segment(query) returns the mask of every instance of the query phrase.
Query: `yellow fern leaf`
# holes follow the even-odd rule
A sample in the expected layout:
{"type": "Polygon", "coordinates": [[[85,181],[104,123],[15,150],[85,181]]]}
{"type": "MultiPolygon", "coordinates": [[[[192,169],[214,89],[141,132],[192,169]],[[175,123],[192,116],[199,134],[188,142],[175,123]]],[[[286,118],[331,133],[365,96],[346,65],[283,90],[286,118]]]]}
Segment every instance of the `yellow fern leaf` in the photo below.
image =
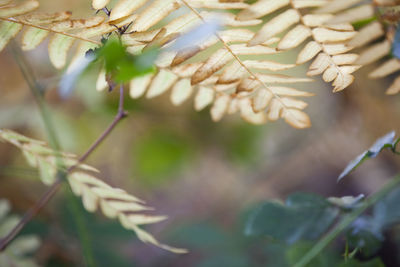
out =
{"type": "Polygon", "coordinates": [[[29,164],[33,167],[38,168],[41,180],[47,185],[53,184],[60,167],[65,171],[72,166],[76,166],[73,172],[68,174],[67,179],[74,194],[81,197],[85,209],[90,212],[94,212],[100,209],[105,216],[111,218],[117,218],[120,222],[122,226],[135,232],[139,239],[146,243],[152,244],[175,253],[186,253],[187,250],[173,247],[159,243],[151,234],[140,228],[141,225],[157,223],[166,219],[166,216],[149,215],[146,213],[139,213],[153,210],[153,208],[149,207],[141,200],[121,189],[112,187],[107,184],[88,172],[98,172],[95,168],[78,162],[75,155],[56,151],[49,148],[46,143],[29,138],[10,130],[0,129],[0,141],[4,141],[12,144],[18,147],[23,153],[29,164]],[[57,166],[56,162],[56,158],[61,159],[62,166],[57,166]]]}
{"type": "MultiPolygon", "coordinates": [[[[329,12],[335,15],[329,22],[350,23],[366,20],[372,20],[362,27],[359,31],[347,44],[360,51],[360,56],[354,63],[365,66],[366,65],[380,63],[369,75],[370,78],[380,78],[385,77],[400,70],[399,59],[391,57],[392,36],[391,32],[392,26],[383,24],[380,20],[372,19],[376,16],[379,16],[378,11],[375,7],[380,5],[385,6],[395,5],[395,1],[372,1],[366,3],[359,1],[334,1],[336,4],[331,3],[322,9],[323,12],[329,12]]],[[[400,92],[399,78],[397,78],[386,92],[388,94],[396,94],[400,92]]]]}

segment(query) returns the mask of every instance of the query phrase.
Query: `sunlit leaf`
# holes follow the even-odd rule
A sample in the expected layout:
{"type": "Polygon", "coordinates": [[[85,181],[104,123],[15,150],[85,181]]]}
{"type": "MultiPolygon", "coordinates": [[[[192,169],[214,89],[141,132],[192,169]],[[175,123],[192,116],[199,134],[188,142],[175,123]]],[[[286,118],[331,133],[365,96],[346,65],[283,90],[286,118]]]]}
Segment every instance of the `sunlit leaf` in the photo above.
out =
{"type": "Polygon", "coordinates": [[[339,181],[344,177],[357,168],[363,161],[367,159],[376,157],[384,148],[389,148],[393,150],[397,147],[395,147],[399,140],[395,140],[395,132],[393,131],[380,138],[367,150],[362,153],[349,163],[340,175],[339,174],[338,181],[339,181]]]}
{"type": "Polygon", "coordinates": [[[329,197],[327,200],[331,203],[339,207],[346,209],[352,209],[358,207],[360,203],[364,198],[365,197],[363,193],[355,197],[351,196],[346,196],[338,198],[336,197],[329,197]]]}

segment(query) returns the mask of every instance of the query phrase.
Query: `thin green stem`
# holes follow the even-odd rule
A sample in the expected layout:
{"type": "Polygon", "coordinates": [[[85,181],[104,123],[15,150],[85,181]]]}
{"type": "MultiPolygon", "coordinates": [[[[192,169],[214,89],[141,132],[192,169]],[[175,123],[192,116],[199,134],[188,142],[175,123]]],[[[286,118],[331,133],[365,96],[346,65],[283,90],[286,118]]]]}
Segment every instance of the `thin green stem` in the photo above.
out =
{"type": "Polygon", "coordinates": [[[26,81],[32,93],[39,108],[40,114],[43,120],[45,129],[48,136],[49,141],[49,145],[55,150],[59,151],[60,147],[53,122],[48,108],[43,99],[43,90],[42,86],[38,83],[36,78],[34,77],[34,73],[32,69],[26,59],[21,50],[15,42],[16,41],[12,41],[12,45],[10,46],[16,61],[20,69],[22,74],[26,81]]]}
{"type": "Polygon", "coordinates": [[[400,155],[400,151],[397,151],[397,146],[400,142],[400,138],[399,137],[393,145],[393,149],[392,147],[393,154],[394,153],[398,155],[400,155]]]}
{"type": "Polygon", "coordinates": [[[362,206],[345,216],[328,234],[315,244],[312,248],[294,267],[302,267],[307,265],[329,245],[333,240],[349,226],[365,211],[384,197],[396,187],[400,184],[400,175],[397,175],[385,185],[378,191],[366,199],[362,206]]]}
{"type": "Polygon", "coordinates": [[[70,188],[68,188],[67,191],[68,204],[68,208],[70,212],[74,219],[77,228],[78,234],[82,248],[84,257],[85,265],[88,267],[92,267],[96,266],[95,260],[92,250],[93,252],[92,246],[90,241],[91,239],[88,229],[86,220],[80,208],[80,204],[77,199],[73,194],[70,188]]]}

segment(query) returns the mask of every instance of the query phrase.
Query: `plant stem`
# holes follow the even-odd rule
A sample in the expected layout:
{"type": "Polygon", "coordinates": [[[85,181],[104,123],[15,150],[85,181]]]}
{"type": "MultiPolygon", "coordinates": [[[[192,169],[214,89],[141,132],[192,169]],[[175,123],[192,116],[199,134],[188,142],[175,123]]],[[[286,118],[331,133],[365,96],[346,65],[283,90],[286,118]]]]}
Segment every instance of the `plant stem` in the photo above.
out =
{"type": "MultiPolygon", "coordinates": [[[[30,220],[45,206],[58,190],[65,179],[68,173],[75,169],[78,165],[87,159],[94,151],[109,135],[120,121],[127,116],[127,112],[125,112],[123,107],[124,97],[123,85],[121,84],[119,94],[120,92],[118,112],[111,124],[107,128],[89,148],[78,160],[76,165],[72,166],[64,173],[60,172],[57,175],[57,179],[35,204],[27,211],[17,224],[4,238],[0,240],[0,252],[5,250],[9,244],[21,231],[30,220]]],[[[46,106],[42,98],[41,90],[35,79],[31,70],[16,45],[13,45],[15,55],[22,72],[38,103],[51,143],[55,148],[59,147],[52,123],[46,106]]]]}
{"type": "Polygon", "coordinates": [[[30,89],[39,108],[39,111],[43,121],[46,132],[48,136],[50,146],[55,150],[59,151],[60,147],[57,136],[55,132],[55,128],[49,112],[48,108],[43,99],[43,89],[34,76],[33,71],[26,59],[21,50],[15,42],[16,41],[12,41],[11,49],[15,59],[20,69],[22,74],[30,89]]]}
{"type": "Polygon", "coordinates": [[[68,207],[69,211],[73,217],[76,225],[76,229],[78,233],[82,247],[82,251],[84,256],[85,265],[88,267],[92,267],[97,266],[93,255],[91,242],[90,241],[90,234],[87,228],[87,222],[85,217],[82,211],[82,208],[79,201],[73,193],[70,187],[66,193],[68,200],[68,207]]]}
{"type": "Polygon", "coordinates": [[[124,110],[123,106],[124,100],[124,94],[123,87],[121,84],[119,95],[120,93],[118,112],[114,119],[111,123],[104,131],[99,137],[89,148],[78,160],[77,164],[70,167],[66,172],[70,172],[74,169],[81,163],[85,161],[94,151],[106,138],[112,131],[120,121],[128,115],[128,113],[124,110]]]}
{"type": "Polygon", "coordinates": [[[400,143],[400,138],[398,138],[394,144],[392,149],[393,153],[398,154],[396,155],[400,155],[400,151],[396,151],[398,150],[396,149],[398,144],[400,143]]]}
{"type": "Polygon", "coordinates": [[[365,211],[384,197],[396,187],[400,184],[400,175],[397,175],[385,185],[377,192],[372,195],[366,199],[362,206],[345,216],[327,235],[314,245],[308,253],[298,262],[293,267],[301,267],[305,266],[327,247],[337,236],[349,226],[365,211]]]}

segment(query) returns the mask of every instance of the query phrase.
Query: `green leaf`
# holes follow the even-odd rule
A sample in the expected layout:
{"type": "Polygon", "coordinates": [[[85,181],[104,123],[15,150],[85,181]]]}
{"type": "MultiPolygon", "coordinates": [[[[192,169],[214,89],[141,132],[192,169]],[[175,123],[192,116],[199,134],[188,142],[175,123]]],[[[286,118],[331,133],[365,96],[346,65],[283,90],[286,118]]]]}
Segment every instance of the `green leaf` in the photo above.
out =
{"type": "Polygon", "coordinates": [[[374,205],[373,209],[372,216],[363,216],[354,221],[346,233],[347,238],[351,247],[356,248],[360,248],[362,254],[368,257],[374,255],[380,248],[384,239],[383,232],[395,224],[400,223],[400,212],[398,208],[398,203],[400,203],[400,188],[397,188],[380,201],[374,205]]]}
{"type": "Polygon", "coordinates": [[[350,248],[355,249],[359,249],[361,253],[367,257],[370,257],[376,253],[380,249],[382,242],[384,238],[379,228],[377,228],[372,219],[372,217],[368,216],[363,216],[358,218],[354,221],[346,232],[346,237],[349,244],[350,248]]]}
{"type": "MultiPolygon", "coordinates": [[[[286,258],[289,264],[289,266],[293,266],[294,265],[311,249],[312,245],[313,244],[309,243],[302,242],[292,246],[287,250],[286,254],[286,258]]],[[[316,257],[308,264],[305,266],[310,267],[328,267],[337,266],[338,261],[339,261],[336,255],[330,251],[324,251],[316,257]]]]}
{"type": "Polygon", "coordinates": [[[384,148],[389,148],[393,150],[394,150],[397,143],[398,142],[394,140],[395,136],[395,131],[393,131],[380,138],[367,150],[362,153],[349,163],[340,175],[339,174],[338,181],[339,181],[344,177],[354,170],[365,160],[369,158],[373,158],[377,156],[384,148]]]}
{"type": "Polygon", "coordinates": [[[112,38],[105,42],[104,46],[100,48],[95,50],[97,60],[104,61],[104,65],[106,70],[107,75],[114,81],[123,83],[132,80],[133,78],[147,74],[147,73],[155,71],[154,62],[158,56],[159,52],[159,48],[153,48],[146,50],[142,53],[138,55],[133,55],[129,53],[126,49],[126,47],[121,44],[120,41],[114,38],[112,38]]]}
{"type": "Polygon", "coordinates": [[[373,17],[358,21],[354,23],[353,24],[353,28],[354,26],[355,30],[358,30],[372,22],[377,20],[377,18],[378,17],[374,16],[373,17]]]}
{"type": "Polygon", "coordinates": [[[291,244],[301,240],[312,240],[318,238],[327,231],[339,214],[339,210],[323,198],[312,194],[298,193],[287,197],[286,205],[276,202],[267,202],[263,204],[256,210],[252,214],[246,225],[245,233],[248,235],[261,235],[270,237],[291,244]]]}

